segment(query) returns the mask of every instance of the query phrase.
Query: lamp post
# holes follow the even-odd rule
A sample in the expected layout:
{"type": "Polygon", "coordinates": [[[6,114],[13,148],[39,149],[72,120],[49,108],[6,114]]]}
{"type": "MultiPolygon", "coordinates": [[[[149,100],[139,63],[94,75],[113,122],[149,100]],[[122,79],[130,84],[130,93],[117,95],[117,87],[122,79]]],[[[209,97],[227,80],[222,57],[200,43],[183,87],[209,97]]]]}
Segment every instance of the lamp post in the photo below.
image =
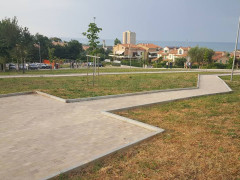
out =
{"type": "Polygon", "coordinates": [[[41,64],[41,47],[40,42],[38,42],[39,46],[39,58],[41,64]]]}
{"type": "Polygon", "coordinates": [[[235,47],[234,54],[233,62],[232,67],[231,78],[231,82],[233,78],[234,65],[235,65],[236,54],[238,43],[239,34],[240,22],[240,18],[239,16],[239,21],[238,26],[237,35],[235,47]]]}

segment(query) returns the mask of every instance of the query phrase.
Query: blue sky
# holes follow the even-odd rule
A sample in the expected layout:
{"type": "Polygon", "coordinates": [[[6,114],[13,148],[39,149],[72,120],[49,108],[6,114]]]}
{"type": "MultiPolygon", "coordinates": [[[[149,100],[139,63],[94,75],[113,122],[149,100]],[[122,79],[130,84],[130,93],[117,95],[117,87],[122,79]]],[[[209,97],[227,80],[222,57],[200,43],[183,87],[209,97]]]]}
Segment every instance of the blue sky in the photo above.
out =
{"type": "Polygon", "coordinates": [[[17,16],[20,25],[28,27],[32,33],[40,33],[50,37],[55,36],[59,37],[78,38],[82,38],[82,32],[86,31],[89,23],[93,21],[93,17],[96,16],[96,24],[104,29],[99,36],[103,39],[109,39],[122,38],[122,32],[128,30],[136,32],[138,40],[161,41],[194,41],[217,42],[234,42],[236,37],[237,25],[240,14],[240,0],[147,0],[59,0],[0,0],[0,18],[17,16]]]}

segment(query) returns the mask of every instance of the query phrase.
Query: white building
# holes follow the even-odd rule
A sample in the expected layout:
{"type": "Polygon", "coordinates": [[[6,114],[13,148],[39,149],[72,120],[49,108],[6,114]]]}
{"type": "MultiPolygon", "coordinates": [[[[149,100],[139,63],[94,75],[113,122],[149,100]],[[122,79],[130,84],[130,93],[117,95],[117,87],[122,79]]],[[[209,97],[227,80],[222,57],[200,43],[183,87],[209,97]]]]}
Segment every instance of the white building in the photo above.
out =
{"type": "Polygon", "coordinates": [[[136,33],[135,32],[127,31],[125,32],[123,32],[123,44],[136,44],[136,33]]]}

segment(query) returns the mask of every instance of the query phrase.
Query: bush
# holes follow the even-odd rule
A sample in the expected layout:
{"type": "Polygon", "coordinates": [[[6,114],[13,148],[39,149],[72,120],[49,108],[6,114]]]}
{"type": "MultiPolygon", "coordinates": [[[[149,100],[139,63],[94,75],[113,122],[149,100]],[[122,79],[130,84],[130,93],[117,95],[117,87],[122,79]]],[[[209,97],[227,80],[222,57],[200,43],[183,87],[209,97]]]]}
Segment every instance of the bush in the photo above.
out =
{"type": "Polygon", "coordinates": [[[164,61],[162,61],[158,63],[153,63],[153,67],[156,68],[166,68],[166,62],[164,61]]]}
{"type": "Polygon", "coordinates": [[[104,67],[107,66],[112,65],[112,63],[110,62],[105,62],[103,61],[102,63],[104,67]]]}
{"type": "Polygon", "coordinates": [[[226,69],[227,67],[227,65],[226,64],[218,63],[212,63],[208,65],[203,68],[212,69],[226,69]]]}
{"type": "Polygon", "coordinates": [[[122,63],[112,63],[112,66],[119,66],[120,68],[121,64],[122,63]]]}
{"type": "Polygon", "coordinates": [[[175,67],[184,68],[184,64],[186,63],[187,59],[185,58],[177,58],[175,61],[175,67]]]}
{"type": "MultiPolygon", "coordinates": [[[[142,60],[138,60],[135,59],[131,60],[131,66],[139,67],[143,67],[143,63],[142,60]]],[[[130,60],[128,60],[124,59],[126,60],[121,60],[121,64],[123,65],[127,65],[130,66],[130,60]]]]}

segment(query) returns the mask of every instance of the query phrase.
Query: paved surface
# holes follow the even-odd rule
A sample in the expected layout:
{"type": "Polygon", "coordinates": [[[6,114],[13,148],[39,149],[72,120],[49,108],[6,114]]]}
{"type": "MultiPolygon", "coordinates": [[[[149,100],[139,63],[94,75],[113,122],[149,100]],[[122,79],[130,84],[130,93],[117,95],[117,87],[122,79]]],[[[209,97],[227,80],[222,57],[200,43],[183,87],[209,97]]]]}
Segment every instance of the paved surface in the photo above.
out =
{"type": "MultiPolygon", "coordinates": [[[[145,72],[101,72],[100,75],[107,75],[126,74],[152,74],[171,73],[176,73],[197,72],[212,72],[217,73],[217,72],[221,73],[226,72],[224,73],[229,73],[232,71],[228,69],[192,69],[184,70],[186,69],[176,70],[178,69],[173,70],[159,69],[159,71],[145,72]]],[[[35,74],[13,75],[0,75],[0,79],[11,78],[31,77],[68,77],[83,76],[87,76],[87,74],[85,73],[70,73],[66,74],[35,74]]],[[[240,70],[236,70],[235,69],[234,74],[240,73],[240,70]]],[[[91,76],[92,74],[90,70],[88,75],[91,76]]],[[[58,70],[56,71],[60,71],[62,70],[58,70]]]]}
{"type": "Polygon", "coordinates": [[[109,110],[154,103],[171,100],[209,94],[229,92],[230,90],[226,84],[215,75],[201,75],[200,80],[200,89],[186,90],[156,93],[90,101],[68,104],[38,95],[25,95],[12,97],[0,98],[0,172],[1,179],[22,179],[26,180],[31,179],[42,179],[65,170],[90,161],[99,156],[120,147],[143,138],[152,134],[150,130],[125,122],[104,115],[100,112],[109,110]]]}

